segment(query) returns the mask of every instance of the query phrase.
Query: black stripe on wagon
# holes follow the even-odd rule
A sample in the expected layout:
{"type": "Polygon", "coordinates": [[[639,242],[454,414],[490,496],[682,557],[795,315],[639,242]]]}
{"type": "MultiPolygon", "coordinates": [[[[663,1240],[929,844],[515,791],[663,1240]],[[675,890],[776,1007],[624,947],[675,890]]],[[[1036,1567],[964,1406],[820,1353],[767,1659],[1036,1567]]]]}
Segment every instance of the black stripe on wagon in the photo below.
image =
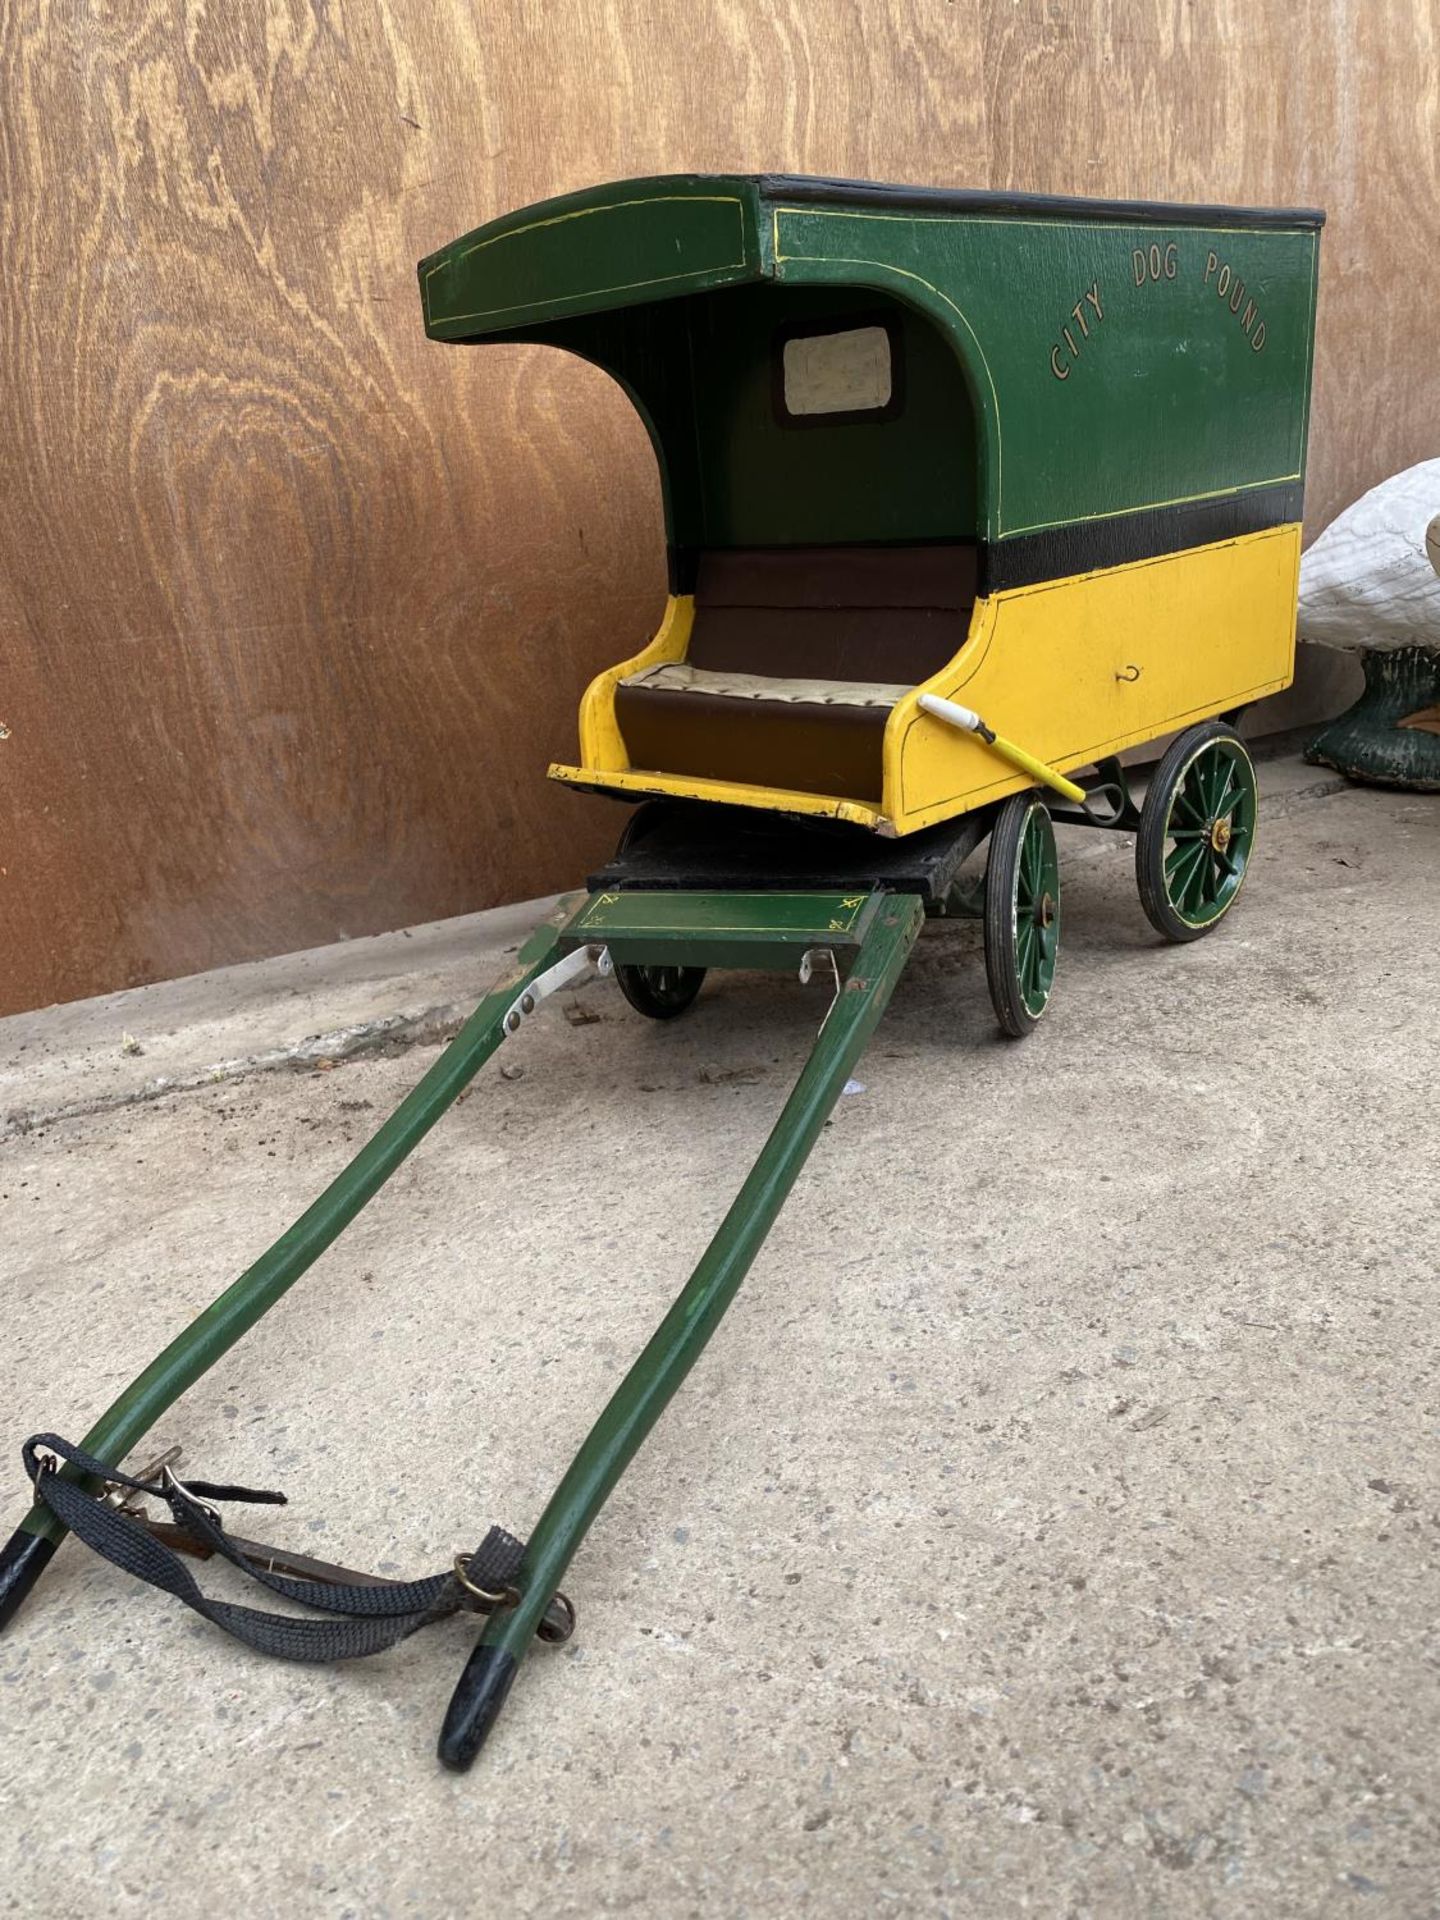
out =
{"type": "Polygon", "coordinates": [[[1253,489],[1216,499],[1141,510],[1104,519],[1076,522],[981,545],[978,590],[986,594],[1153,558],[1298,522],[1303,513],[1303,483],[1297,481],[1253,489]]]}
{"type": "Polygon", "coordinates": [[[1324,210],[1304,207],[1233,207],[1210,204],[1195,205],[1135,200],[1095,200],[1078,197],[931,187],[803,176],[751,175],[765,199],[802,206],[872,207],[880,210],[1025,219],[1073,219],[1088,222],[1165,226],[1240,227],[1261,230],[1319,229],[1326,222],[1324,210]]]}

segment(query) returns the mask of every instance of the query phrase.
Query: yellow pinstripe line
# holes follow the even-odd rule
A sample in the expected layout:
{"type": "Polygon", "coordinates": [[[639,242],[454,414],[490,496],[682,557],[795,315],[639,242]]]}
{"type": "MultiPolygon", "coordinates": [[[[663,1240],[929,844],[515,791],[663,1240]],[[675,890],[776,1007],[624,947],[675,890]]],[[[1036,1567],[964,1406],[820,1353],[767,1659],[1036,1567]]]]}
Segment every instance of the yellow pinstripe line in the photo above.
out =
{"type": "MultiPolygon", "coordinates": [[[[780,242],[779,214],[802,218],[874,220],[912,224],[984,224],[1082,227],[1088,230],[1153,231],[1164,222],[1147,224],[1116,221],[1035,220],[963,214],[910,216],[905,214],[790,207],[773,209],[773,244],[777,265],[786,260],[868,266],[902,275],[928,288],[959,315],[980,354],[994,403],[997,433],[996,538],[1011,537],[1061,526],[1086,524],[1137,512],[1234,496],[1241,493],[1301,479],[1300,471],[1170,499],[1148,502],[1008,529],[1003,522],[1003,433],[995,384],[974,326],[950,297],[919,275],[881,261],[835,256],[783,253],[780,242]]],[[[1279,232],[1283,237],[1302,237],[1307,228],[1258,229],[1190,226],[1187,230],[1203,233],[1279,232]]],[[[1314,315],[1312,298],[1310,348],[1313,353],[1314,315]]],[[[1316,250],[1316,236],[1312,235],[1312,255],[1316,250]]]]}
{"type": "Polygon", "coordinates": [[[922,285],[956,313],[974,344],[989,387],[995,419],[997,526],[997,538],[1001,529],[1001,503],[1003,499],[1003,435],[1001,430],[998,394],[979,336],[963,310],[950,296],[918,274],[890,263],[858,258],[783,253],[780,246],[779,217],[781,213],[796,214],[802,210],[791,208],[775,208],[773,241],[777,265],[786,260],[864,266],[891,273],[922,285]]]}
{"type": "Polygon", "coordinates": [[[1007,529],[1009,537],[1066,526],[1084,524],[1144,511],[1163,509],[1170,506],[1234,496],[1247,491],[1298,480],[1302,477],[1298,471],[1280,476],[1240,483],[1219,489],[1132,506],[1007,529]]]}
{"type": "Polygon", "coordinates": [[[461,253],[441,256],[426,271],[424,285],[426,316],[430,324],[451,324],[466,320],[490,318],[509,313],[613,293],[633,291],[746,266],[744,243],[744,202],[736,195],[679,194],[648,196],[581,209],[526,224],[475,242],[461,253]],[[504,307],[441,315],[431,311],[430,281],[435,272],[457,266],[479,251],[529,233],[595,215],[636,207],[678,203],[732,205],[739,215],[741,242],[740,259],[642,281],[589,289],[542,300],[518,302],[504,307]]]}

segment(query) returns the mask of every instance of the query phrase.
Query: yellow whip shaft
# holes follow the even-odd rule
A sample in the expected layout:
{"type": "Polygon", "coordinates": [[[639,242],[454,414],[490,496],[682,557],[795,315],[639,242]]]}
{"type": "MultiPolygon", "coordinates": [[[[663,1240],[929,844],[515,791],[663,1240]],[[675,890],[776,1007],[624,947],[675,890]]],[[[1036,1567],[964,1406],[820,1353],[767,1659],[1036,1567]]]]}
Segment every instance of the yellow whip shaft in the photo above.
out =
{"type": "Polygon", "coordinates": [[[1084,803],[1085,790],[1013,742],[997,734],[972,709],[930,693],[920,693],[918,703],[921,709],[945,723],[975,735],[1017,767],[1039,782],[1073,802],[1084,803]]]}

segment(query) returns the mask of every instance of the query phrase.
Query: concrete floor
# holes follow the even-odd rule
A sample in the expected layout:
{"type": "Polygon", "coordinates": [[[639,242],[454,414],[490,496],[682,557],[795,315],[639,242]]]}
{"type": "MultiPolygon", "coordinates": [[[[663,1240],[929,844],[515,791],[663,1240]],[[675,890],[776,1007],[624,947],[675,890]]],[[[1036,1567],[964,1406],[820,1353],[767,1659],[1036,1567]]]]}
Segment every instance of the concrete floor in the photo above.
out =
{"type": "MultiPolygon", "coordinates": [[[[582,1612],[576,1640],[532,1657],[476,1770],[453,1778],[433,1761],[436,1726],[473,1634],[456,1621],[365,1667],[336,1672],[261,1662],[70,1544],[0,1647],[0,1911],[364,1915],[663,1915],[1430,1916],[1440,1912],[1436,1066],[1440,1029],[1440,803],[1415,796],[1327,790],[1310,769],[1269,765],[1267,824],[1246,897],[1221,933],[1186,950],[1158,946],[1137,908],[1128,841],[1065,833],[1066,937],[1052,1015],[1023,1047],[993,1038],[975,927],[929,928],[870,1052],[727,1321],[588,1540],[567,1583],[582,1612]]],[[[566,997],[507,1050],[521,1077],[486,1076],[333,1251],[156,1433],[184,1440],[192,1472],[287,1488],[292,1509],[255,1527],[333,1558],[410,1573],[438,1569],[492,1517],[522,1531],[701,1248],[806,1053],[822,988],[727,975],[674,1027],[641,1023],[606,985],[566,997]]],[[[18,1441],[36,1427],[79,1432],[144,1361],[305,1205],[433,1056],[433,1037],[483,985],[527,916],[513,911],[0,1023],[5,1529],[22,1514],[18,1441]]]]}

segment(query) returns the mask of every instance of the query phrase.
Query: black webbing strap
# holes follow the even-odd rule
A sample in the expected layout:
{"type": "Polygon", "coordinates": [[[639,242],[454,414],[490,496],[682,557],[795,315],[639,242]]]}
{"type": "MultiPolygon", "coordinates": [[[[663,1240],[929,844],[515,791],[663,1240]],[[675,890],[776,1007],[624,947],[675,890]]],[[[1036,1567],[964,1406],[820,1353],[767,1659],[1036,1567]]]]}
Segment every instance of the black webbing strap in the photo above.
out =
{"type": "Polygon", "coordinates": [[[230,1540],[208,1500],[286,1504],[284,1494],[202,1482],[182,1484],[167,1470],[150,1482],[130,1477],[53,1434],[39,1434],[26,1441],[21,1454],[37,1498],[78,1538],[112,1564],[178,1599],[218,1627],[263,1654],[291,1660],[320,1662],[364,1657],[388,1649],[419,1630],[464,1609],[485,1611],[481,1595],[500,1596],[513,1586],[524,1550],[523,1543],[496,1526],[464,1564],[465,1580],[454,1569],[414,1581],[356,1585],[288,1577],[258,1565],[230,1540]],[[305,1619],[215,1600],[204,1594],[181,1558],[134,1519],[56,1470],[57,1455],[84,1475],[167,1502],[178,1526],[270,1592],[339,1618],[305,1619]]]}

